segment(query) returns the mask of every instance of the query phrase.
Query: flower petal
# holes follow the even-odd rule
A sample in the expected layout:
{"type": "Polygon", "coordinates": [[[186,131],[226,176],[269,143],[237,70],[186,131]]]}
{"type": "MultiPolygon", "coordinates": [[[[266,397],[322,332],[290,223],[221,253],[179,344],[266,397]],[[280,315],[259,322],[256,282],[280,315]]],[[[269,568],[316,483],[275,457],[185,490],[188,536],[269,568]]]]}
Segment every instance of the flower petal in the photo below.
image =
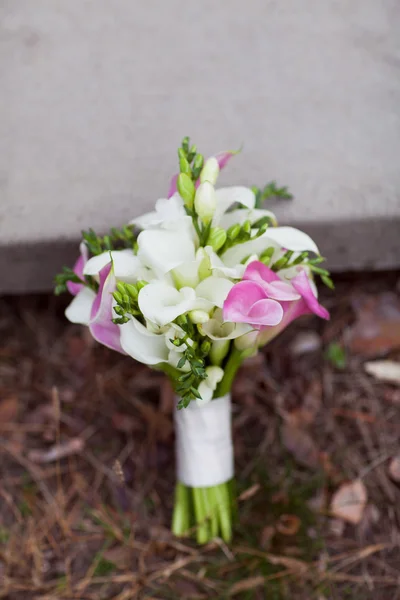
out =
{"type": "Polygon", "coordinates": [[[173,321],[179,316],[193,309],[195,305],[196,299],[195,291],[191,288],[185,287],[178,291],[177,289],[162,281],[153,281],[147,285],[139,292],[138,301],[139,307],[145,318],[155,323],[161,327],[173,321]]]}
{"type": "Polygon", "coordinates": [[[92,306],[96,297],[96,293],[88,287],[84,287],[74,298],[65,311],[65,315],[70,322],[85,325],[89,324],[92,306]]]}
{"type": "Polygon", "coordinates": [[[133,251],[128,249],[117,251],[108,251],[93,257],[86,263],[84,270],[84,275],[96,276],[107,265],[113,262],[114,274],[117,279],[128,283],[132,283],[137,280],[137,272],[142,266],[141,262],[138,257],[134,255],[133,251]]]}
{"type": "Polygon", "coordinates": [[[146,230],[141,232],[138,237],[138,257],[146,266],[154,270],[157,274],[162,275],[184,263],[190,262],[195,260],[195,245],[186,226],[176,229],[172,229],[146,230]]]}
{"type": "Polygon", "coordinates": [[[248,314],[248,323],[256,325],[273,326],[277,325],[281,322],[283,315],[283,309],[280,303],[271,299],[262,299],[253,304],[248,314]]]}
{"type": "Polygon", "coordinates": [[[216,190],[217,205],[213,220],[213,225],[218,225],[221,218],[232,204],[237,203],[243,204],[245,206],[249,209],[253,209],[255,205],[255,196],[253,191],[249,188],[242,186],[233,186],[231,187],[220,188],[216,190]]]}
{"type": "Polygon", "coordinates": [[[161,334],[150,333],[136,318],[132,317],[129,322],[119,326],[120,330],[120,339],[122,348],[129,356],[142,363],[149,365],[154,365],[168,361],[168,355],[169,351],[165,343],[165,336],[161,334]]]}
{"type": "Polygon", "coordinates": [[[258,301],[266,299],[266,294],[262,287],[257,283],[250,281],[241,281],[232,287],[223,305],[223,317],[225,321],[243,323],[249,323],[248,316],[251,307],[258,301]]]}
{"type": "Polygon", "coordinates": [[[330,316],[328,311],[321,305],[320,305],[314,292],[312,288],[311,283],[308,278],[306,272],[303,270],[291,280],[291,283],[297,292],[301,295],[310,311],[311,312],[324,319],[329,320],[330,316]]]}
{"type": "MultiPolygon", "coordinates": [[[[73,268],[74,273],[81,279],[83,279],[84,272],[84,268],[88,260],[89,254],[88,248],[84,242],[81,242],[80,247],[80,255],[75,264],[73,268]]],[[[67,288],[70,293],[75,296],[84,288],[83,284],[67,281],[67,288]]]]}
{"type": "Polygon", "coordinates": [[[112,322],[113,314],[113,306],[114,302],[112,294],[116,288],[116,280],[113,268],[111,262],[99,272],[100,282],[99,289],[92,307],[89,328],[92,335],[98,342],[107,347],[124,354],[125,353],[120,344],[120,333],[118,325],[112,322]]]}
{"type": "Polygon", "coordinates": [[[203,280],[196,288],[196,293],[197,297],[210,301],[215,306],[222,308],[227,297],[234,284],[228,279],[213,275],[203,280]]]}
{"type": "Polygon", "coordinates": [[[284,227],[272,227],[267,230],[265,234],[265,237],[273,241],[284,249],[300,252],[309,251],[320,254],[317,246],[310,236],[298,229],[286,226],[284,227]]]}
{"type": "Polygon", "coordinates": [[[294,289],[290,283],[282,281],[274,271],[259,261],[254,261],[248,265],[244,274],[243,279],[248,280],[255,281],[261,285],[269,298],[282,301],[290,301],[300,299],[300,294],[294,289]]]}

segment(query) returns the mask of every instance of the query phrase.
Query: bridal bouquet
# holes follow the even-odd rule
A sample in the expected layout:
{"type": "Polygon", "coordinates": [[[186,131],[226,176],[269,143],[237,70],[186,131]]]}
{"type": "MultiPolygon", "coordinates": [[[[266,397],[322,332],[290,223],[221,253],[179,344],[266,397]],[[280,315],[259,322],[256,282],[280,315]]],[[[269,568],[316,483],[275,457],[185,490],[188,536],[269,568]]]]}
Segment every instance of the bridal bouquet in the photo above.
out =
{"type": "Polygon", "coordinates": [[[329,314],[318,302],[314,278],[317,274],[327,286],[332,285],[328,272],[319,266],[322,259],[316,245],[308,235],[293,227],[278,227],[275,216],[261,206],[268,196],[288,194],[271,183],[262,190],[238,186],[215,188],[219,173],[235,154],[229,151],[205,160],[185,137],[178,151],[180,172],[172,180],[168,197],[157,200],[155,210],[135,219],[120,229],[111,229],[109,236],[99,237],[91,230],[83,233],[80,256],[73,269],[66,268],[56,279],[56,294],[68,290],[74,297],[65,313],[70,322],[86,325],[95,339],[101,344],[166,373],[171,380],[177,395],[175,412],[177,479],[172,529],[177,536],[184,535],[195,526],[198,543],[204,543],[217,536],[230,541],[235,504],[233,451],[231,435],[231,388],[236,373],[245,358],[255,353],[301,315],[314,314],[328,320],[329,314]]]}

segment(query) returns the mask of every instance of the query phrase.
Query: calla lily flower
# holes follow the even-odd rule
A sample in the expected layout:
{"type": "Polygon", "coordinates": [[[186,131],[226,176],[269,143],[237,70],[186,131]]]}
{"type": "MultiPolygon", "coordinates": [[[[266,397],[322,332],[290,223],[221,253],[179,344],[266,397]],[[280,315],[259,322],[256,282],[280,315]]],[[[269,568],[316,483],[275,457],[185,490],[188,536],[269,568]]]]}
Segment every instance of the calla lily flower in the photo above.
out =
{"type": "Polygon", "coordinates": [[[243,280],[234,286],[224,305],[224,318],[228,320],[243,322],[247,306],[256,296],[256,286],[260,297],[264,294],[264,298],[271,298],[270,293],[275,297],[275,302],[279,303],[282,309],[282,319],[274,325],[265,323],[259,328],[260,332],[257,338],[256,345],[264,345],[284,329],[295,319],[305,314],[314,314],[324,319],[329,319],[329,313],[318,301],[313,286],[305,269],[301,269],[289,282],[283,282],[277,274],[260,262],[256,261],[248,265],[243,280]],[[247,293],[248,297],[243,298],[247,293]]]}
{"type": "Polygon", "coordinates": [[[155,281],[150,283],[140,290],[138,298],[139,308],[145,318],[159,326],[164,326],[172,322],[179,316],[193,309],[196,303],[196,294],[193,288],[185,287],[178,290],[164,281],[155,281]]]}
{"type": "Polygon", "coordinates": [[[310,251],[319,254],[318,248],[309,235],[293,227],[271,227],[261,236],[253,240],[236,245],[226,251],[221,257],[226,266],[233,267],[250,255],[255,254],[259,255],[269,247],[275,247],[277,250],[277,258],[281,252],[282,248],[296,252],[310,251]]]}
{"type": "Polygon", "coordinates": [[[87,325],[93,337],[100,343],[108,347],[121,353],[125,353],[120,343],[120,338],[118,326],[112,322],[113,314],[113,298],[112,294],[115,290],[116,286],[116,281],[111,261],[99,271],[99,289],[97,294],[92,290],[86,287],[77,294],[65,311],[67,318],[72,322],[87,325]]]}
{"type": "Polygon", "coordinates": [[[140,279],[148,280],[151,276],[149,269],[145,268],[137,256],[128,248],[123,250],[118,250],[108,251],[92,257],[86,264],[83,271],[84,275],[88,275],[96,277],[103,268],[112,261],[114,274],[117,280],[129,283],[133,283],[140,279]]]}
{"type": "Polygon", "coordinates": [[[149,365],[153,365],[168,362],[168,358],[169,350],[166,345],[164,334],[157,334],[151,332],[134,317],[132,315],[130,319],[127,323],[119,326],[120,332],[120,337],[121,345],[125,353],[140,362],[149,365]]]}
{"type": "Polygon", "coordinates": [[[174,194],[168,198],[162,198],[158,200],[155,205],[155,210],[138,217],[132,220],[131,223],[143,229],[159,227],[159,226],[167,224],[173,224],[179,221],[183,218],[187,216],[182,199],[175,189],[174,194]]]}
{"type": "Polygon", "coordinates": [[[268,298],[266,293],[260,284],[252,281],[241,281],[233,286],[224,303],[223,312],[224,320],[239,323],[245,323],[253,326],[258,329],[262,326],[274,326],[279,324],[283,316],[283,310],[279,302],[268,298]]]}
{"type": "Polygon", "coordinates": [[[188,229],[184,223],[175,228],[171,229],[151,229],[142,231],[139,235],[137,240],[138,244],[138,257],[144,265],[153,270],[157,276],[162,276],[183,264],[195,261],[195,245],[189,229],[188,229]]]}
{"type": "MultiPolygon", "coordinates": [[[[85,242],[81,242],[80,247],[80,255],[75,264],[73,268],[74,273],[81,279],[83,279],[84,273],[84,268],[88,260],[89,254],[88,249],[85,242]]],[[[84,284],[77,283],[69,281],[67,283],[67,288],[71,295],[75,296],[85,288],[84,284]]]]}

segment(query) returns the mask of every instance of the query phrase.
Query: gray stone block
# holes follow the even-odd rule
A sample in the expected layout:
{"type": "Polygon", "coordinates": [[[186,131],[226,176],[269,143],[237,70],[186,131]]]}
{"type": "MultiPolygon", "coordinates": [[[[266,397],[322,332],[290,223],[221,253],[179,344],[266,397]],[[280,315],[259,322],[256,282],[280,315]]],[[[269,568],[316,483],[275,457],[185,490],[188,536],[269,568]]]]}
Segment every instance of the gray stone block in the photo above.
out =
{"type": "Polygon", "coordinates": [[[275,1],[271,0],[186,2],[182,0],[135,2],[128,0],[4,0],[0,9],[0,293],[49,289],[54,271],[70,260],[81,229],[91,226],[100,231],[122,223],[150,208],[156,199],[166,194],[170,175],[176,170],[175,149],[184,135],[190,134],[204,154],[245,145],[241,156],[234,160],[222,178],[223,183],[261,184],[272,179],[289,186],[297,198],[292,202],[281,202],[275,211],[282,222],[298,225],[315,236],[334,270],[399,267],[400,233],[400,8],[397,0],[339,0],[275,1]]]}

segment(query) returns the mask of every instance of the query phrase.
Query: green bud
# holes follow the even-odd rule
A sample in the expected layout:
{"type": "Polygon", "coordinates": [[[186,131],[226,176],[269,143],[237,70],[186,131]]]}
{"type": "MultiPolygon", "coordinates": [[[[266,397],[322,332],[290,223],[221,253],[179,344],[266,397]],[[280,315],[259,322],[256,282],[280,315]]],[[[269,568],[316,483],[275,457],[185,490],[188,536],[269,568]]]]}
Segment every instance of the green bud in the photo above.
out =
{"type": "Polygon", "coordinates": [[[176,320],[177,324],[181,326],[185,326],[187,324],[187,320],[185,315],[179,315],[176,320]]]}
{"type": "Polygon", "coordinates": [[[211,349],[211,342],[207,340],[204,340],[201,345],[200,349],[202,353],[206,356],[208,355],[211,349]]]}
{"type": "Polygon", "coordinates": [[[125,306],[129,306],[130,304],[130,300],[129,295],[125,293],[125,294],[122,295],[122,299],[123,303],[125,306]]]}
{"type": "Polygon", "coordinates": [[[117,291],[122,295],[125,293],[125,284],[121,282],[118,282],[116,286],[117,291]]]}
{"type": "Polygon", "coordinates": [[[268,266],[273,255],[275,251],[275,248],[273,247],[268,247],[260,256],[260,261],[266,265],[268,266]]]}
{"type": "Polygon", "coordinates": [[[246,234],[250,234],[251,230],[251,222],[250,220],[247,220],[243,223],[242,227],[242,231],[246,234]]]}
{"type": "Polygon", "coordinates": [[[232,225],[227,231],[227,236],[229,240],[234,241],[238,236],[241,230],[241,226],[238,224],[234,224],[236,225],[232,225]]]}
{"type": "Polygon", "coordinates": [[[227,238],[227,234],[225,230],[219,227],[211,228],[210,234],[207,240],[206,244],[212,247],[215,252],[222,248],[225,243],[227,238]]]}
{"type": "Polygon", "coordinates": [[[125,314],[125,309],[121,306],[118,305],[114,307],[114,311],[117,315],[122,316],[125,314]]]}
{"type": "Polygon", "coordinates": [[[259,227],[259,229],[257,235],[260,236],[264,234],[267,230],[269,226],[270,225],[266,222],[259,227]]]}
{"type": "Polygon", "coordinates": [[[143,280],[139,280],[136,284],[136,286],[138,293],[149,283],[143,280]]]}
{"type": "Polygon", "coordinates": [[[196,155],[197,150],[197,146],[196,145],[192,145],[188,154],[188,159],[190,163],[196,155]]]}
{"type": "Polygon", "coordinates": [[[229,351],[230,345],[230,340],[214,340],[209,354],[210,362],[214,365],[219,366],[223,361],[229,351]]]}
{"type": "Polygon", "coordinates": [[[138,296],[138,291],[136,287],[132,284],[126,283],[125,286],[125,288],[130,297],[134,300],[136,300],[138,296]]]}
{"type": "Polygon", "coordinates": [[[186,159],[186,154],[182,147],[178,148],[178,156],[179,160],[184,159],[186,159]]]}
{"type": "Polygon", "coordinates": [[[122,302],[122,294],[117,291],[112,294],[113,296],[113,297],[118,304],[121,304],[122,302]]]}
{"type": "Polygon", "coordinates": [[[186,175],[191,176],[191,169],[188,161],[185,156],[184,158],[180,158],[179,163],[180,168],[180,172],[183,173],[188,174],[186,175]]]}
{"type": "Polygon", "coordinates": [[[191,178],[185,173],[179,173],[177,180],[177,188],[180,195],[184,201],[185,205],[192,211],[194,201],[195,193],[195,187],[193,182],[191,178]]]}
{"type": "Polygon", "coordinates": [[[200,175],[201,171],[203,167],[204,159],[203,155],[199,154],[198,153],[195,157],[192,170],[194,179],[197,180],[200,175]]]}
{"type": "Polygon", "coordinates": [[[201,253],[202,258],[201,258],[198,271],[198,275],[200,280],[201,281],[212,275],[211,265],[211,261],[209,256],[203,248],[198,249],[199,259],[201,253]]]}
{"type": "Polygon", "coordinates": [[[182,143],[181,145],[183,150],[185,153],[186,155],[189,151],[189,146],[190,138],[187,136],[183,138],[182,143]]]}

